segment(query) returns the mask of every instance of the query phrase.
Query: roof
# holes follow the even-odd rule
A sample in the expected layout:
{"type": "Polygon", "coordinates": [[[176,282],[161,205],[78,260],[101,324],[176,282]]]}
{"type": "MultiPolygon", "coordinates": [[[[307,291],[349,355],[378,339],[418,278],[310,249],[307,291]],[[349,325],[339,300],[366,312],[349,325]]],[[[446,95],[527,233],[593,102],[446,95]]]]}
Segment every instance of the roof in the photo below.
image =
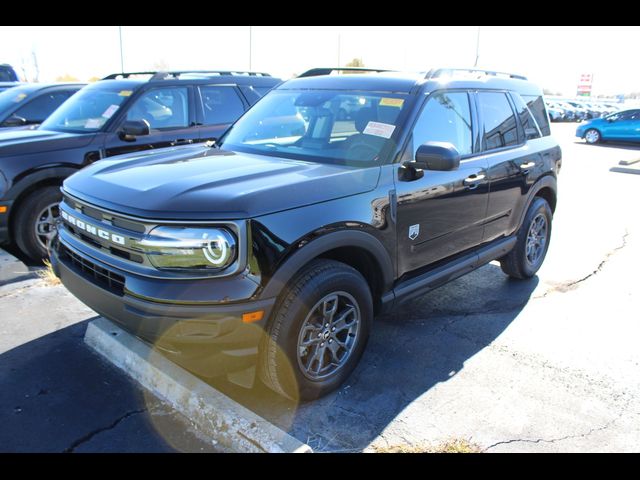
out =
{"type": "Polygon", "coordinates": [[[178,71],[156,72],[152,71],[115,73],[105,77],[100,81],[119,82],[123,82],[120,84],[132,87],[143,84],[150,83],[185,83],[196,84],[225,83],[273,86],[281,82],[279,78],[273,77],[266,73],[262,72],[251,72],[226,70],[212,71],[204,71],[193,70],[189,71],[178,71]]]}
{"type": "Polygon", "coordinates": [[[327,74],[327,72],[337,72],[345,70],[339,68],[333,69],[324,68],[310,70],[299,77],[288,81],[279,86],[277,90],[292,89],[358,90],[403,93],[409,93],[413,91],[431,91],[445,87],[450,88],[475,88],[505,90],[515,90],[522,94],[542,95],[541,89],[522,76],[508,73],[471,69],[435,69],[428,72],[400,72],[394,71],[372,70],[355,73],[348,72],[344,74],[327,74]]]}

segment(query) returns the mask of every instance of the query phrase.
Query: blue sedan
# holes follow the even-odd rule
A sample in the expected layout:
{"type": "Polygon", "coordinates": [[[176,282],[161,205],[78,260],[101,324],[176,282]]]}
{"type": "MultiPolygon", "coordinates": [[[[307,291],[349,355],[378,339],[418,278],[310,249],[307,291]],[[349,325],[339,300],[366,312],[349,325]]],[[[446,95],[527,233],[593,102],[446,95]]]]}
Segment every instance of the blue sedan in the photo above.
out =
{"type": "Polygon", "coordinates": [[[576,136],[584,139],[588,144],[594,144],[603,141],[611,140],[640,142],[640,109],[634,109],[614,113],[601,118],[594,119],[581,124],[576,131],[576,136]]]}

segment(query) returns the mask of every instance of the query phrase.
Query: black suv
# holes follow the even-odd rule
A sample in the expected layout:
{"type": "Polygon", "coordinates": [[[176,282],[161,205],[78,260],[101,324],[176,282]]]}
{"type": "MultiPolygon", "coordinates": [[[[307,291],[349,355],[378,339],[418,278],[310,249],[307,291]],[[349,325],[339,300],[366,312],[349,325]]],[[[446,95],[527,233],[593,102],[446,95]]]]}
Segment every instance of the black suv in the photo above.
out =
{"type": "Polygon", "coordinates": [[[0,133],[0,244],[14,241],[24,254],[37,260],[47,256],[47,244],[55,233],[55,222],[59,212],[57,205],[61,198],[59,187],[64,179],[81,168],[99,159],[121,154],[176,145],[184,145],[215,140],[239,117],[265,93],[282,81],[265,73],[218,71],[195,71],[191,72],[140,72],[110,75],[103,80],[87,86],[63,104],[37,129],[0,133]]]}
{"type": "Polygon", "coordinates": [[[52,267],[69,290],[93,309],[150,342],[201,376],[229,373],[232,381],[250,386],[255,368],[266,385],[288,397],[314,399],[338,387],[355,367],[365,347],[374,316],[498,258],[506,275],[521,279],[532,277],[541,266],[549,244],[561,152],[550,131],[541,90],[520,76],[481,71],[438,70],[420,74],[382,73],[328,75],[330,69],[318,69],[271,90],[214,145],[165,150],[101,161],[64,181],[60,228],[52,246],[52,267]],[[345,103],[354,106],[348,117],[339,112],[345,103]]]}

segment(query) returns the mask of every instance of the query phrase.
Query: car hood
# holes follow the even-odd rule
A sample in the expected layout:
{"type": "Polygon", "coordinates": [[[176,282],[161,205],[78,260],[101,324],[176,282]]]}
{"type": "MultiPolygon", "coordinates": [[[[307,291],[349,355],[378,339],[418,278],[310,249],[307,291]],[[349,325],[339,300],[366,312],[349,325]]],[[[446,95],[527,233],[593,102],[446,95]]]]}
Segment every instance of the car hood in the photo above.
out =
{"type": "Polygon", "coordinates": [[[0,131],[0,156],[5,156],[43,152],[59,150],[82,147],[88,145],[95,136],[90,134],[67,133],[36,129],[15,130],[10,128],[7,132],[2,129],[0,131]]]}
{"type": "Polygon", "coordinates": [[[171,148],[102,160],[65,179],[64,190],[70,194],[97,206],[142,218],[172,220],[217,220],[249,218],[366,192],[376,188],[380,171],[380,167],[358,168],[323,164],[259,155],[231,152],[200,146],[171,148]]]}

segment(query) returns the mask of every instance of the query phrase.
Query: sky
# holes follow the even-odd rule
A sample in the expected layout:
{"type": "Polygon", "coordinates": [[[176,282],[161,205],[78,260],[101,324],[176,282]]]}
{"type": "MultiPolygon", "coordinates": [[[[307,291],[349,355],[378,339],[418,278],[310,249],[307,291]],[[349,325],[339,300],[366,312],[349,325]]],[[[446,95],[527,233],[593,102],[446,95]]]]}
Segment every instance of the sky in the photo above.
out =
{"type": "MultiPolygon", "coordinates": [[[[640,27],[531,27],[512,27],[468,26],[460,27],[326,26],[278,26],[143,27],[122,26],[122,54],[125,71],[198,69],[203,70],[247,70],[262,71],[286,79],[313,67],[342,65],[354,58],[361,58],[367,67],[416,71],[425,71],[435,67],[472,67],[476,60],[476,49],[478,45],[478,68],[512,72],[524,75],[541,86],[568,96],[574,96],[580,74],[593,74],[593,94],[608,95],[640,91],[640,64],[629,52],[636,48],[640,35],[640,27]]],[[[115,26],[30,27],[0,27],[0,63],[12,64],[20,75],[32,80],[35,74],[34,55],[37,60],[40,82],[49,82],[66,73],[82,81],[121,71],[119,28],[115,26]],[[15,38],[26,39],[16,43],[15,38]]]]}

